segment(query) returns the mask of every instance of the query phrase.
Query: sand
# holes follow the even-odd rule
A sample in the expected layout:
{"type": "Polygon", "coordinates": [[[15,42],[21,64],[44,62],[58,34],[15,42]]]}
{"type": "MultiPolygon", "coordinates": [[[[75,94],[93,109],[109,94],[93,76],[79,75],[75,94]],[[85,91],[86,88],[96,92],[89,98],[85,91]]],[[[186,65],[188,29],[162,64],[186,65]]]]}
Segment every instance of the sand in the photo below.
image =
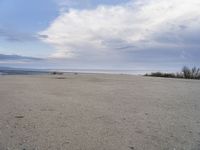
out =
{"type": "Polygon", "coordinates": [[[195,80],[173,79],[156,78],[126,75],[85,74],[67,74],[63,76],[42,75],[22,76],[0,76],[0,150],[200,150],[200,81],[195,80]]]}

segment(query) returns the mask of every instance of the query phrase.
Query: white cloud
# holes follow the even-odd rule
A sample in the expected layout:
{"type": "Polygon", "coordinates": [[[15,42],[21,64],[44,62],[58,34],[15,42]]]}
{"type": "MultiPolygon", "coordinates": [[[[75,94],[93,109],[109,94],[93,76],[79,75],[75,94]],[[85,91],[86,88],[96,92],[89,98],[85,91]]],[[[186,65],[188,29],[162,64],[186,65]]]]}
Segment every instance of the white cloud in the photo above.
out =
{"type": "Polygon", "coordinates": [[[194,34],[200,31],[200,0],[138,0],[136,1],[131,1],[123,5],[113,6],[100,6],[94,9],[86,10],[71,9],[66,12],[62,12],[59,17],[55,19],[47,29],[39,33],[39,34],[48,36],[48,38],[40,38],[45,42],[55,47],[56,51],[49,57],[60,58],[80,58],[82,57],[99,59],[97,58],[110,57],[121,57],[124,51],[131,51],[156,47],[182,47],[186,45],[194,44],[195,40],[197,40],[196,44],[198,44],[200,40],[199,34],[194,34]]]}

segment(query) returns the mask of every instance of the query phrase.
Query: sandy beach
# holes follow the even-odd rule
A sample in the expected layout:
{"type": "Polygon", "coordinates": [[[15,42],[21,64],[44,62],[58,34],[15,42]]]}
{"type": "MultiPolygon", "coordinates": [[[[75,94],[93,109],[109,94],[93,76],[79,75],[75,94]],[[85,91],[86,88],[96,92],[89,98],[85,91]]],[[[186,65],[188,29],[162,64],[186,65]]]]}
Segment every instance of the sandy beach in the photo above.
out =
{"type": "Polygon", "coordinates": [[[76,74],[70,73],[62,76],[44,75],[38,75],[22,76],[18,75],[10,76],[0,76],[0,150],[200,150],[200,81],[196,80],[156,78],[128,75],[85,74],[76,74]]]}

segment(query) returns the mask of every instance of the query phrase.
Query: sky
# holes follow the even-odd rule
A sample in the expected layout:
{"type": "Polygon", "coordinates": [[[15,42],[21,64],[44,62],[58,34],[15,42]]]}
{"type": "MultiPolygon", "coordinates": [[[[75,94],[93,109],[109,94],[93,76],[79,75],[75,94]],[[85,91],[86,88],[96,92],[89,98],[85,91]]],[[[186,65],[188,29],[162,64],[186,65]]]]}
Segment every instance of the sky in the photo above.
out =
{"type": "Polygon", "coordinates": [[[0,0],[0,66],[24,68],[53,69],[109,69],[158,70],[165,70],[176,71],[181,69],[184,65],[200,67],[200,0],[111,0],[15,0],[0,0]]]}

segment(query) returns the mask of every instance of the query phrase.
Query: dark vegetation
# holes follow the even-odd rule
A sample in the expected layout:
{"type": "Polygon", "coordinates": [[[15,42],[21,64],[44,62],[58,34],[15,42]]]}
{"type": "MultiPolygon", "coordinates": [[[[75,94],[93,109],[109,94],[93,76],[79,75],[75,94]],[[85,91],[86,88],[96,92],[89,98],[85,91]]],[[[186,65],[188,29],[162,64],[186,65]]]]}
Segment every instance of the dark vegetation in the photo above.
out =
{"type": "Polygon", "coordinates": [[[182,69],[182,71],[177,73],[167,73],[157,72],[149,74],[145,74],[145,76],[159,77],[172,78],[177,78],[192,79],[200,79],[200,68],[195,68],[197,67],[190,68],[186,66],[185,65],[182,69]]]}
{"type": "Polygon", "coordinates": [[[54,71],[49,74],[53,75],[63,75],[63,72],[58,72],[54,71]]]}

